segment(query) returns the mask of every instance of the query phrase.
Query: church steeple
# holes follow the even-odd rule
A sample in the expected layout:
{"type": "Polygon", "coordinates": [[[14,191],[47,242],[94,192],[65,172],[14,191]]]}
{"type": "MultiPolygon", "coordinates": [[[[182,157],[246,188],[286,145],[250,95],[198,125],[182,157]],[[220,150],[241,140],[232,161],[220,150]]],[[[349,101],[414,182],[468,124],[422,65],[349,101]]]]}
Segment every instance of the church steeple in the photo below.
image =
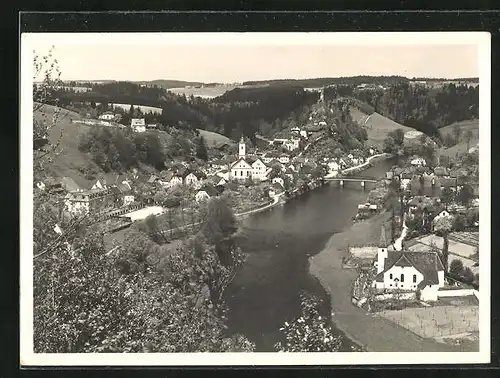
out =
{"type": "Polygon", "coordinates": [[[243,160],[246,156],[246,147],[245,142],[243,136],[242,136],[239,143],[239,158],[243,158],[243,160]]]}

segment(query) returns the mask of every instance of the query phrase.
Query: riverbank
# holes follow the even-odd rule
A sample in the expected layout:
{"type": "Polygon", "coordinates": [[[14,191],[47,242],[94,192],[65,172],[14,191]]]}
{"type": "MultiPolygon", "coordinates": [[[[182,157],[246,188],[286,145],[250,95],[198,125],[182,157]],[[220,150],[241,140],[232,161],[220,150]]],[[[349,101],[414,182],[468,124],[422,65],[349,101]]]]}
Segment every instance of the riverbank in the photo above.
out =
{"type": "Polygon", "coordinates": [[[366,220],[354,224],[346,230],[331,236],[322,251],[309,259],[309,272],[318,279],[330,296],[332,313],[332,321],[337,328],[367,352],[439,352],[462,351],[461,347],[443,344],[437,342],[431,339],[425,339],[385,319],[369,313],[351,303],[351,292],[353,283],[357,276],[357,271],[352,269],[343,269],[341,261],[342,257],[347,255],[348,244],[378,244],[380,239],[381,227],[390,217],[390,212],[384,212],[366,220]]]}

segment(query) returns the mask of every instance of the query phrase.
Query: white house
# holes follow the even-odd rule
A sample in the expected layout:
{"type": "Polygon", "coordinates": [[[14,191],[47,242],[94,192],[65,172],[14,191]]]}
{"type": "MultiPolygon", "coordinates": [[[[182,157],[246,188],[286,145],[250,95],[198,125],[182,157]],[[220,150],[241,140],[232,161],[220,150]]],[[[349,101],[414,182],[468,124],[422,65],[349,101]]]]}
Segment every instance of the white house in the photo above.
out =
{"type": "Polygon", "coordinates": [[[414,166],[426,166],[426,162],[424,158],[420,157],[415,157],[411,160],[410,164],[414,166]]]}
{"type": "Polygon", "coordinates": [[[283,164],[289,163],[290,159],[289,155],[283,154],[279,156],[278,161],[283,164]]]}
{"type": "Polygon", "coordinates": [[[393,290],[397,289],[411,291],[415,291],[420,290],[422,300],[427,301],[437,300],[437,292],[439,288],[444,286],[444,268],[442,263],[436,252],[412,251],[388,251],[387,248],[378,248],[376,264],[377,274],[372,284],[373,287],[378,289],[393,290]]]}
{"type": "Polygon", "coordinates": [[[328,168],[330,172],[337,171],[340,169],[340,166],[338,162],[336,161],[331,161],[327,163],[328,168]]]}
{"type": "Polygon", "coordinates": [[[253,162],[251,166],[252,168],[251,175],[252,179],[258,180],[262,181],[267,179],[266,175],[267,167],[261,159],[258,159],[253,162]]]}
{"type": "Polygon", "coordinates": [[[321,121],[317,124],[320,126],[325,126],[328,124],[324,121],[321,121]]]}
{"type": "Polygon", "coordinates": [[[201,183],[202,179],[192,172],[191,172],[184,176],[184,178],[183,183],[188,186],[195,186],[201,183]]]}
{"type": "Polygon", "coordinates": [[[448,211],[444,209],[437,212],[435,213],[433,218],[432,221],[432,229],[434,229],[434,227],[437,221],[443,218],[450,218],[451,221],[452,217],[448,211]]]}
{"type": "Polygon", "coordinates": [[[230,166],[230,177],[234,179],[240,180],[244,180],[251,177],[252,173],[252,166],[247,162],[246,162],[244,158],[240,158],[230,166]]]}
{"type": "Polygon", "coordinates": [[[306,139],[308,139],[308,132],[305,130],[301,130],[300,132],[300,136],[306,139]]]}
{"type": "Polygon", "coordinates": [[[204,186],[196,193],[195,198],[196,202],[206,201],[213,197],[217,196],[218,195],[218,191],[214,188],[210,186],[204,186]]]}
{"type": "Polygon", "coordinates": [[[107,187],[106,183],[104,179],[103,178],[102,183],[99,179],[92,185],[91,190],[100,189],[105,189],[107,187]]]}
{"type": "Polygon", "coordinates": [[[110,112],[106,112],[98,117],[100,118],[98,119],[109,121],[113,120],[115,117],[116,116],[112,113],[110,112]]]}
{"type": "Polygon", "coordinates": [[[166,180],[167,184],[166,186],[171,188],[183,184],[183,178],[180,176],[178,175],[174,175],[169,178],[171,179],[166,180]]]}
{"type": "Polygon", "coordinates": [[[145,132],[146,130],[146,128],[145,119],[138,119],[134,118],[132,119],[131,120],[131,128],[136,132],[145,132]]]}
{"type": "Polygon", "coordinates": [[[291,151],[295,150],[299,148],[299,144],[300,140],[298,139],[293,138],[284,143],[286,149],[290,151],[291,151]]]}

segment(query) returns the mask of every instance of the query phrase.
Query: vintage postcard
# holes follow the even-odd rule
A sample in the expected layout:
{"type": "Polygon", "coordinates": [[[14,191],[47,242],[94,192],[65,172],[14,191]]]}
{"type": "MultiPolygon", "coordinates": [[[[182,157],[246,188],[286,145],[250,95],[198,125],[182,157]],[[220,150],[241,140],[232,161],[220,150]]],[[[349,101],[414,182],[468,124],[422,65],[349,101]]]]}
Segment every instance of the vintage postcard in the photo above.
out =
{"type": "Polygon", "coordinates": [[[327,365],[487,363],[490,357],[490,34],[481,32],[425,33],[24,33],[21,38],[21,235],[20,362],[22,366],[88,365],[327,365]]]}

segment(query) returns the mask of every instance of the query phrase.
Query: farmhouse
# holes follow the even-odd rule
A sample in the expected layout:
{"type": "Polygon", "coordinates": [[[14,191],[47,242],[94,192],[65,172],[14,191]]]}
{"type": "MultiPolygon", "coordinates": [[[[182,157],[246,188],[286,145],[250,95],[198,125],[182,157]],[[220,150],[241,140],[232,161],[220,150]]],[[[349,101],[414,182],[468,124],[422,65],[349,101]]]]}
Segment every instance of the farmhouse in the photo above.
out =
{"type": "Polygon", "coordinates": [[[131,120],[131,127],[134,132],[145,132],[146,130],[146,128],[145,119],[138,119],[134,118],[132,119],[131,120]]]}
{"type": "Polygon", "coordinates": [[[432,218],[432,228],[433,230],[435,225],[440,219],[445,218],[450,218],[450,221],[452,217],[450,214],[447,210],[441,208],[441,209],[436,210],[431,216],[432,218]]]}
{"type": "Polygon", "coordinates": [[[195,198],[196,202],[206,201],[213,197],[217,196],[220,192],[218,190],[211,186],[205,185],[196,193],[195,198]]]}
{"type": "Polygon", "coordinates": [[[113,193],[106,189],[92,189],[94,190],[79,191],[68,193],[65,197],[64,203],[66,211],[73,215],[83,215],[97,212],[113,205],[115,199],[113,193]]]}
{"type": "Polygon", "coordinates": [[[412,291],[421,290],[421,299],[426,301],[437,300],[437,292],[439,288],[444,286],[444,268],[442,263],[436,252],[408,251],[390,251],[385,248],[379,248],[375,265],[377,269],[377,274],[372,284],[373,287],[378,289],[393,290],[398,289],[412,291]]]}
{"type": "Polygon", "coordinates": [[[115,116],[112,112],[106,112],[99,116],[99,119],[109,121],[114,120],[115,116]]]}

